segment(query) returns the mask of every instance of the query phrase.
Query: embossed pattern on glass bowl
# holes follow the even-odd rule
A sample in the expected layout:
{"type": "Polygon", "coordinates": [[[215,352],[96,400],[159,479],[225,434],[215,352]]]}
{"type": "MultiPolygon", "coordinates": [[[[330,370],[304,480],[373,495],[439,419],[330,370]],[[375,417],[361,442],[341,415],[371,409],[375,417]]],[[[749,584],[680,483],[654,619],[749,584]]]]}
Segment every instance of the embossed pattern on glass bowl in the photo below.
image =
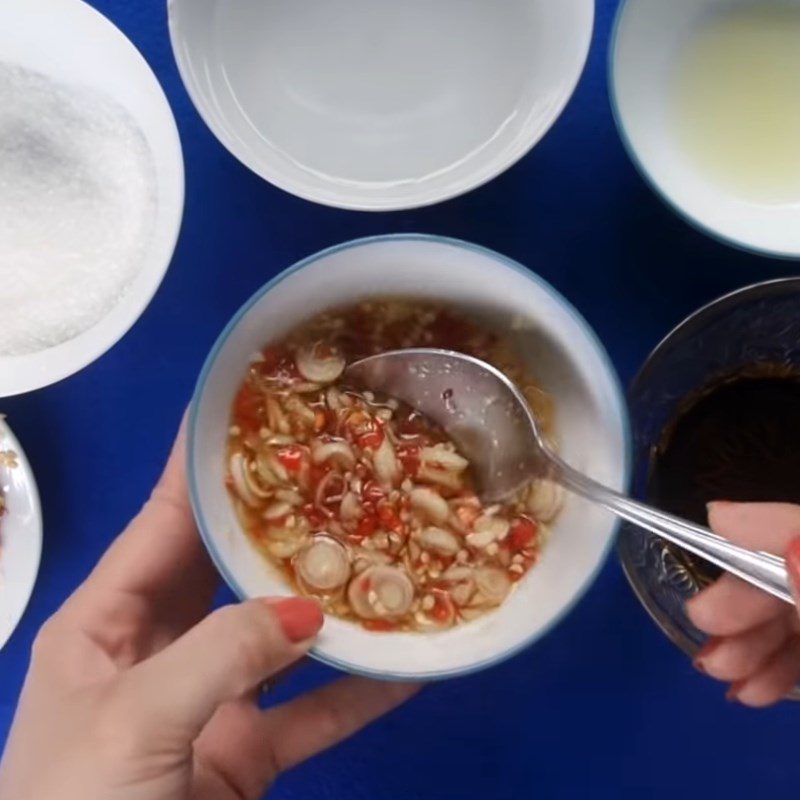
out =
{"type": "MultiPolygon", "coordinates": [[[[788,278],[753,285],[724,296],[697,311],[677,326],[653,351],[632,383],[628,394],[633,435],[634,461],[633,490],[636,497],[645,498],[652,453],[667,423],[674,418],[681,401],[706,385],[715,377],[758,363],[767,363],[800,369],[800,278],[788,278]]],[[[618,552],[626,575],[635,593],[652,618],[668,637],[692,658],[706,638],[690,623],[683,610],[684,603],[710,581],[704,565],[679,549],[651,535],[627,525],[622,528],[618,542],[618,552]]]]}

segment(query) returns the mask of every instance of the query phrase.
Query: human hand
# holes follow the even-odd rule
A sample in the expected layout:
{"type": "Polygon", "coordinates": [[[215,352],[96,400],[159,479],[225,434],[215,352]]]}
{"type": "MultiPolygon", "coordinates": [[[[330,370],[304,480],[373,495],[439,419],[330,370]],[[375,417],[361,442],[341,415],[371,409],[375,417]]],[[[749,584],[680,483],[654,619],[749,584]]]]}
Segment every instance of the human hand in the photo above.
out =
{"type": "MultiPolygon", "coordinates": [[[[711,637],[695,658],[695,667],[712,677],[731,684],[727,699],[754,707],[768,706],[782,699],[800,680],[800,624],[798,610],[727,573],[687,603],[686,610],[692,623],[711,637]]],[[[738,503],[718,502],[709,505],[709,525],[715,532],[743,546],[785,556],[795,597],[800,596],[800,506],[775,503],[738,503]]]]}
{"type": "Polygon", "coordinates": [[[302,598],[254,600],[208,613],[218,579],[198,537],[188,502],[184,470],[184,435],[180,434],[161,480],[146,505],[105,555],[88,579],[44,626],[34,644],[29,671],[0,770],[0,796],[6,800],[88,800],[244,800],[259,798],[278,774],[344,738],[410,697],[417,687],[349,677],[268,711],[260,711],[255,701],[262,682],[303,656],[324,621],[317,603],[302,598]]]}

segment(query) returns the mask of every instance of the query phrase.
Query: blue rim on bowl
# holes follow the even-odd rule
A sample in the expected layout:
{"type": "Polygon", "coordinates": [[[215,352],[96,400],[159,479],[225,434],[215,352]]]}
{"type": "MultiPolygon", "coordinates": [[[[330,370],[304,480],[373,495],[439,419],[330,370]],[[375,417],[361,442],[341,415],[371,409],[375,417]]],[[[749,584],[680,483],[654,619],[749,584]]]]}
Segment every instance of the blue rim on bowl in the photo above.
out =
{"type": "MultiPolygon", "coordinates": [[[[241,601],[249,598],[225,565],[216,547],[201,510],[194,458],[199,401],[204,392],[209,375],[227,339],[250,309],[267,293],[290,275],[328,256],[371,243],[407,241],[440,243],[486,255],[523,275],[546,292],[572,316],[594,345],[612,383],[615,400],[622,411],[623,451],[623,489],[627,489],[631,481],[632,443],[624,393],[615,369],[599,338],[573,305],[548,283],[516,261],[479,245],[453,238],[422,234],[392,234],[355,239],[320,251],[296,263],[280,273],[253,294],[233,316],[215,342],[201,369],[190,407],[187,455],[187,469],[190,498],[201,537],[216,567],[229,587],[241,601]]],[[[471,674],[505,661],[533,644],[548,633],[569,614],[595,581],[615,543],[618,530],[617,526],[608,541],[596,568],[586,579],[571,601],[542,629],[516,646],[464,668],[419,674],[370,670],[323,654],[315,647],[308,653],[315,659],[329,666],[350,673],[383,680],[438,680],[471,674]]]]}
{"type": "Polygon", "coordinates": [[[639,156],[625,125],[619,104],[616,83],[616,64],[621,26],[631,0],[620,0],[612,25],[609,43],[607,62],[607,79],[609,90],[609,98],[612,114],[620,139],[627,154],[637,171],[659,200],[682,220],[697,231],[717,242],[749,254],[787,260],[797,260],[800,256],[797,252],[782,251],[755,246],[726,235],[706,225],[697,218],[687,212],[662,190],[659,184],[639,156]]]}

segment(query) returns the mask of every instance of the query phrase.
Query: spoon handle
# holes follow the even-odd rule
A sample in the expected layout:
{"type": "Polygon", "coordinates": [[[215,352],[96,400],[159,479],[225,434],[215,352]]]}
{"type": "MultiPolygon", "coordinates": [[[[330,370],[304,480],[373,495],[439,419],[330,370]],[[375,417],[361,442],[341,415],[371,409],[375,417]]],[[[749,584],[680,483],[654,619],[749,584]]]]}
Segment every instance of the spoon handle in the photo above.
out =
{"type": "Polygon", "coordinates": [[[705,559],[770,594],[790,604],[794,604],[784,559],[769,553],[753,551],[733,543],[707,529],[633,500],[605,487],[556,459],[557,465],[553,477],[567,489],[606,508],[618,516],[705,559]]]}

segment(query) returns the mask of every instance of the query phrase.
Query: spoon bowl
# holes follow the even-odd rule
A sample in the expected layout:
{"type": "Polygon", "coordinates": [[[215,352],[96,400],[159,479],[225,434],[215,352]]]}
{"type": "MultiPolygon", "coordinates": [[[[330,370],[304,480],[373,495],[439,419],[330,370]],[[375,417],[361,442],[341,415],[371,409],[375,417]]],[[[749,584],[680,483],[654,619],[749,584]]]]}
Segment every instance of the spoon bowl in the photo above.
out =
{"type": "Polygon", "coordinates": [[[471,464],[484,500],[491,503],[506,499],[530,481],[532,476],[546,473],[549,460],[540,453],[545,446],[538,429],[537,422],[522,394],[504,374],[486,362],[460,353],[445,350],[420,348],[396,351],[368,357],[349,366],[345,376],[353,383],[375,389],[405,402],[446,430],[471,464]]]}

